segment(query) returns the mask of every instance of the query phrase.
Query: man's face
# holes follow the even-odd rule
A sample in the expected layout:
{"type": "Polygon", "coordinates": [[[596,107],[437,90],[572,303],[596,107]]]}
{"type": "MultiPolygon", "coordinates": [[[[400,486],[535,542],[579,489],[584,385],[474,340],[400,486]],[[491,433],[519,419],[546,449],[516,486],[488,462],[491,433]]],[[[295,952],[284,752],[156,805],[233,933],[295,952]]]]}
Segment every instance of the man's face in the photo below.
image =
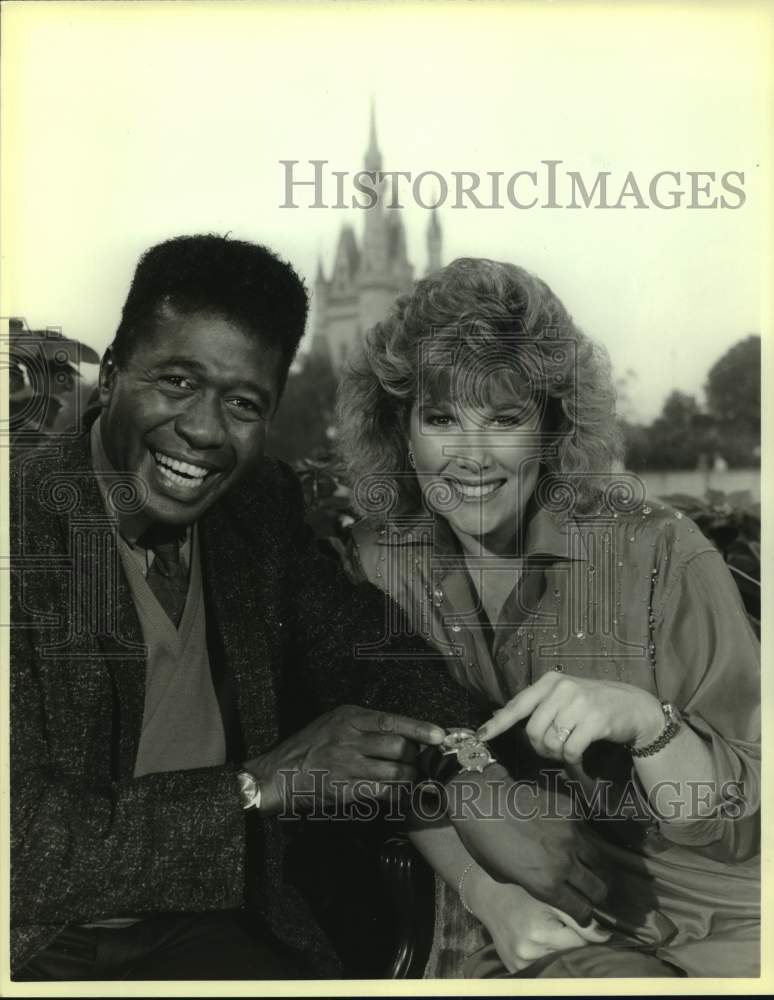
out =
{"type": "Polygon", "coordinates": [[[115,469],[139,475],[146,485],[148,497],[142,513],[149,520],[181,525],[192,523],[258,463],[263,453],[269,421],[276,407],[281,387],[282,363],[279,351],[248,335],[226,319],[209,314],[197,313],[159,320],[148,335],[139,339],[125,365],[119,369],[105,361],[100,376],[101,425],[103,445],[115,469]]]}

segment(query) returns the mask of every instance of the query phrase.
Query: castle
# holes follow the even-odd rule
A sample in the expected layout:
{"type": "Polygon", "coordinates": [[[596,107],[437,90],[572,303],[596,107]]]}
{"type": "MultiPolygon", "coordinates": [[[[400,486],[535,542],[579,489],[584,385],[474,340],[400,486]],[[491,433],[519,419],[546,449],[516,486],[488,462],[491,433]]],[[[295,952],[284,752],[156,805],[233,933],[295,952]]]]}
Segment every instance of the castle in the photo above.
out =
{"type": "MultiPolygon", "coordinates": [[[[313,304],[314,315],[312,351],[326,354],[335,372],[339,371],[349,348],[361,334],[386,316],[397,295],[410,290],[414,279],[414,267],[407,257],[405,233],[401,209],[385,208],[382,195],[373,207],[366,209],[362,247],[358,246],[357,238],[352,225],[344,224],[340,232],[331,277],[327,280],[320,260],[314,285],[313,304]]],[[[426,274],[441,268],[442,233],[436,210],[432,209],[426,233],[427,255],[426,274]]],[[[365,155],[364,170],[374,173],[382,170],[382,156],[377,142],[374,110],[372,105],[369,144],[365,155]]]]}

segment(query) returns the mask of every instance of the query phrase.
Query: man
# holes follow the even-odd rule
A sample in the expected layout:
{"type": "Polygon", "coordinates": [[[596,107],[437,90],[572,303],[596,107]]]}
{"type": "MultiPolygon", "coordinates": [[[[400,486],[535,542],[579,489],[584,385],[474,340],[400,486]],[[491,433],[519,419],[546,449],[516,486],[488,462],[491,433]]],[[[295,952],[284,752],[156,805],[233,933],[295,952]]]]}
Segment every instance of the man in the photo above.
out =
{"type": "Polygon", "coordinates": [[[361,780],[375,782],[374,795],[416,776],[414,759],[421,744],[439,744],[444,734],[438,726],[411,718],[416,711],[442,725],[467,721],[466,695],[417,641],[400,633],[384,644],[385,598],[370,587],[353,588],[309,536],[298,481],[284,464],[263,457],[266,435],[306,321],[307,294],[293,270],[264,248],[209,235],[174,239],[148,250],[138,266],[113,343],[100,370],[100,414],[87,434],[57,449],[19,456],[12,474],[12,958],[17,979],[299,978],[333,971],[323,936],[283,870],[284,838],[279,813],[327,800],[335,783],[351,801],[361,780]],[[380,657],[353,658],[357,647],[371,647],[380,657]]]}

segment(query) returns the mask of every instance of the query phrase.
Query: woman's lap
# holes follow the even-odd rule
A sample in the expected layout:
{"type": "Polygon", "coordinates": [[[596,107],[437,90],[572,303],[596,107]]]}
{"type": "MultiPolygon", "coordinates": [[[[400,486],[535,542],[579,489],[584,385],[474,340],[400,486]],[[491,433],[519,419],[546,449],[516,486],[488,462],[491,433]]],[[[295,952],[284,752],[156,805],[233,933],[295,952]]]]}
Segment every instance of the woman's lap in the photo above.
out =
{"type": "Polygon", "coordinates": [[[508,974],[491,942],[478,950],[465,961],[463,973],[466,978],[600,978],[753,977],[760,975],[760,950],[759,925],[750,922],[722,935],[713,935],[672,948],[647,949],[632,943],[630,939],[614,937],[604,944],[584,946],[540,959],[518,973],[508,974]]]}

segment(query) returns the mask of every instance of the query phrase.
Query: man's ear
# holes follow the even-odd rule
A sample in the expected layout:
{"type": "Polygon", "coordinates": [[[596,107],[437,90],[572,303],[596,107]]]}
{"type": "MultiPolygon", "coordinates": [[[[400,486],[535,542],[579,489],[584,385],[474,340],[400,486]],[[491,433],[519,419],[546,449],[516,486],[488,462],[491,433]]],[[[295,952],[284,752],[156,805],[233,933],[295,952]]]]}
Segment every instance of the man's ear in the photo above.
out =
{"type": "Polygon", "coordinates": [[[116,378],[117,368],[112,347],[108,347],[101,361],[100,366],[98,382],[98,398],[100,406],[104,407],[107,406],[111,397],[116,378]]]}

